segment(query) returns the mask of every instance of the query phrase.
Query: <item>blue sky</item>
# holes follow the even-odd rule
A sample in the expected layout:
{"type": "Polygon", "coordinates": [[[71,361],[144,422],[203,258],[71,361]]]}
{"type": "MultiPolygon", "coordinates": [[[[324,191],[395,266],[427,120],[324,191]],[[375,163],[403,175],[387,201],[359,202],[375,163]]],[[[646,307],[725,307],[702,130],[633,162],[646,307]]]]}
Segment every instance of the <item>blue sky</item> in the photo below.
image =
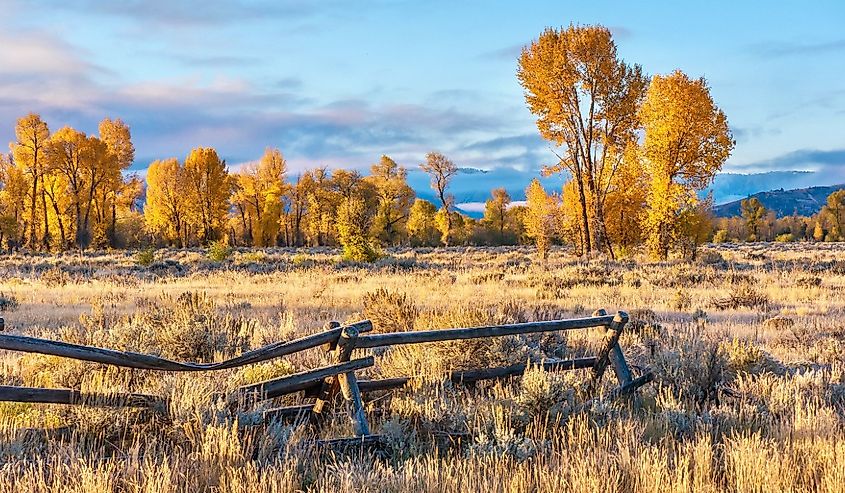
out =
{"type": "Polygon", "coordinates": [[[601,23],[613,30],[621,56],[652,74],[679,69],[708,79],[715,99],[727,114],[738,144],[724,171],[753,172],[777,169],[820,169],[834,181],[844,176],[845,70],[845,5],[841,2],[684,1],[670,2],[501,2],[379,1],[365,2],[128,0],[120,2],[74,0],[29,2],[0,0],[0,139],[12,140],[14,119],[30,111],[40,112],[54,130],[66,124],[92,133],[103,116],[121,117],[132,127],[139,169],[158,157],[184,157],[192,146],[214,146],[230,164],[256,159],[267,145],[281,148],[294,170],[318,165],[364,168],[385,152],[409,168],[417,165],[428,150],[441,150],[460,165],[484,168],[508,166],[530,171],[553,159],[547,145],[539,138],[515,76],[517,53],[547,26],[601,23]]]}

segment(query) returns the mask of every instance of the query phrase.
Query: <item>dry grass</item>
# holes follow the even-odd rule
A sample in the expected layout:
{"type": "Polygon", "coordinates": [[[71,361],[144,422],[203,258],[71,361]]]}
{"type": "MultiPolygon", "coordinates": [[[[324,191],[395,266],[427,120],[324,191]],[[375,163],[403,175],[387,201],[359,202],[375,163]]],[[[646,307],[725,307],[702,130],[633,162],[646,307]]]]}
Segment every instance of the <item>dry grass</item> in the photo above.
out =
{"type": "Polygon", "coordinates": [[[138,392],[169,397],[168,409],[140,410],[0,403],[0,491],[158,492],[173,491],[578,491],[671,492],[840,491],[845,483],[845,302],[845,247],[833,244],[723,245],[706,250],[698,263],[647,264],[630,261],[580,260],[556,249],[545,266],[526,248],[398,250],[373,265],[344,264],[333,250],[238,252],[214,262],[201,251],[159,251],[142,263],[134,253],[6,257],[0,261],[0,306],[8,331],[199,361],[217,360],[272,342],[319,330],[327,321],[372,318],[380,331],[496,324],[587,315],[597,308],[629,310],[633,322],[621,342],[632,365],[654,369],[657,382],[643,389],[638,400],[594,407],[586,416],[571,413],[586,397],[587,372],[548,373],[533,367],[523,377],[464,388],[442,382],[449,370],[554,357],[576,357],[593,353],[599,336],[590,331],[401,347],[377,351],[377,364],[364,377],[417,375],[410,388],[373,396],[367,404],[372,429],[389,437],[389,449],[377,454],[338,455],[314,448],[311,439],[351,435],[351,426],[343,414],[335,415],[321,432],[304,425],[252,426],[266,407],[302,403],[300,396],[288,396],[239,413],[224,397],[236,387],[324,364],[319,349],[247,368],[210,373],[174,374],[116,369],[58,358],[10,353],[0,355],[0,383],[75,388],[91,393],[138,392]]]}

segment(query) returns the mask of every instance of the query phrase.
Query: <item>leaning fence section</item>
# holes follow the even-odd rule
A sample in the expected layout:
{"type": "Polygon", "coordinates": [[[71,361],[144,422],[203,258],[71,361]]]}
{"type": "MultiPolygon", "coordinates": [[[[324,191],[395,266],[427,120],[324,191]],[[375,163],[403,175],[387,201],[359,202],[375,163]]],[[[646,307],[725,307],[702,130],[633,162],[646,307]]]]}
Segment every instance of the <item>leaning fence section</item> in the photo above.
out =
{"type": "MultiPolygon", "coordinates": [[[[371,433],[365,410],[363,394],[404,387],[413,377],[405,377],[371,380],[357,378],[356,372],[376,365],[373,355],[352,359],[353,350],[416,344],[595,328],[604,329],[603,341],[596,356],[568,359],[550,359],[533,363],[549,371],[587,370],[591,372],[589,392],[595,396],[579,406],[578,410],[588,410],[602,399],[609,400],[631,393],[654,378],[648,370],[635,379],[618,342],[628,320],[628,315],[621,311],[611,315],[599,309],[591,317],[479,327],[371,334],[372,323],[366,320],[343,326],[335,321],[327,324],[323,331],[290,341],[274,343],[218,363],[179,362],[146,354],[101,348],[9,334],[0,334],[0,349],[57,356],[127,368],[180,372],[211,371],[235,368],[286,356],[321,346],[329,358],[329,365],[238,388],[230,400],[241,408],[253,406],[256,402],[302,391],[314,403],[270,409],[263,413],[264,422],[276,419],[307,419],[318,426],[331,411],[338,396],[342,397],[356,437],[324,441],[331,446],[346,443],[376,443],[380,437],[371,433]],[[619,385],[603,396],[596,396],[598,385],[609,367],[615,375],[619,385]]],[[[151,407],[167,405],[166,398],[143,394],[87,394],[71,389],[49,389],[0,385],[0,401],[81,405],[151,407]]],[[[529,364],[450,372],[445,378],[456,384],[469,384],[483,380],[506,378],[524,374],[529,364]]]]}

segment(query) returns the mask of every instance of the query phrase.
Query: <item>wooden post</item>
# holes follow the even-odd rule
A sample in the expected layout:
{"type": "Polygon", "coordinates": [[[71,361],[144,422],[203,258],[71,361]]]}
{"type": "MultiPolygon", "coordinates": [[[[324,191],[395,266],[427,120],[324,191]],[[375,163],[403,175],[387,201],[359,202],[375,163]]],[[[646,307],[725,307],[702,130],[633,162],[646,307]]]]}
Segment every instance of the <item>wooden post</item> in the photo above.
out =
{"type": "MultiPolygon", "coordinates": [[[[350,407],[350,415],[356,436],[365,436],[370,434],[368,424],[359,386],[354,371],[351,371],[338,375],[338,379],[339,385],[345,400],[350,407]]],[[[344,361],[348,361],[354,349],[360,332],[355,327],[346,327],[342,333],[338,341],[338,345],[336,352],[338,360],[344,361]]]]}
{"type": "MultiPolygon", "coordinates": [[[[589,389],[592,394],[601,379],[607,367],[611,360],[611,355],[617,348],[621,357],[621,350],[618,345],[619,338],[625,325],[629,318],[627,313],[618,311],[606,329],[605,344],[598,355],[592,370],[592,378],[589,389]]],[[[628,368],[624,361],[624,357],[620,358],[625,367],[613,365],[618,377],[622,384],[630,382],[630,370],[627,370],[627,376],[628,381],[621,382],[626,377],[623,371],[628,368]]]]}
{"type": "MultiPolygon", "coordinates": [[[[620,386],[630,383],[633,379],[631,371],[624,357],[624,355],[618,342],[618,336],[615,344],[613,345],[608,355],[610,364],[613,368],[620,386]]],[[[608,315],[604,309],[594,311],[593,316],[603,316],[608,315]]],[[[624,314],[624,312],[620,312],[619,313],[624,314]]],[[[626,321],[621,324],[624,325],[626,321]]],[[[621,334],[621,327],[619,331],[621,334]]]]}
{"type": "MultiPolygon", "coordinates": [[[[322,384],[312,410],[312,420],[315,424],[319,424],[324,416],[323,414],[329,402],[333,397],[336,392],[336,384],[337,380],[336,376],[330,376],[325,379],[322,384]]],[[[331,342],[325,344],[323,347],[327,354],[331,355],[333,363],[338,363],[339,361],[336,356],[336,352],[337,343],[341,336],[331,342]]],[[[338,328],[341,324],[335,321],[327,322],[325,329],[328,331],[338,328]]]]}

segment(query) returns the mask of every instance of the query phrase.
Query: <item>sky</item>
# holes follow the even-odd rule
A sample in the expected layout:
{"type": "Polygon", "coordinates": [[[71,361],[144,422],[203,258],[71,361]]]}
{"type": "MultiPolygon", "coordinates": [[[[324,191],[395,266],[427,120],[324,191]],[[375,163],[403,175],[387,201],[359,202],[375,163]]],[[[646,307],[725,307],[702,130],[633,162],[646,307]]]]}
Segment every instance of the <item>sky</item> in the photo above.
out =
{"type": "Polygon", "coordinates": [[[185,156],[192,147],[212,146],[232,165],[258,159],[266,146],[281,148],[293,172],[314,166],[365,168],[386,153],[408,168],[415,168],[432,149],[444,153],[460,166],[486,169],[507,167],[530,172],[555,160],[550,147],[539,136],[515,75],[518,53],[548,26],[603,24],[612,30],[621,57],[655,75],[678,69],[708,79],[714,99],[727,115],[738,145],[722,170],[741,173],[774,170],[817,170],[834,182],[845,176],[845,32],[845,2],[837,1],[641,1],[539,2],[377,0],[366,2],[311,1],[67,0],[0,0],[0,141],[12,141],[15,119],[29,112],[41,113],[53,131],[67,124],[92,134],[102,117],[120,117],[130,125],[136,149],[135,169],[143,169],[154,159],[185,156]]]}

